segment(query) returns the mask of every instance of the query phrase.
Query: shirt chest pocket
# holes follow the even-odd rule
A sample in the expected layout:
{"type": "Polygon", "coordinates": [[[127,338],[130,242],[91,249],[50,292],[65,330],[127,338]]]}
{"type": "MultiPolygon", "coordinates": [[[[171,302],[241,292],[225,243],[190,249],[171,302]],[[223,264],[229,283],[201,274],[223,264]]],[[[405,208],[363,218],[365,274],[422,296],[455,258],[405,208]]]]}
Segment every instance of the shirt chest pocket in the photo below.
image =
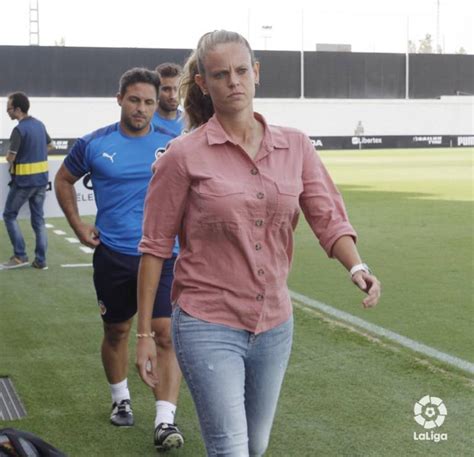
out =
{"type": "Polygon", "coordinates": [[[290,223],[294,217],[298,214],[300,209],[299,204],[299,197],[303,189],[301,183],[285,182],[277,182],[275,183],[277,190],[277,203],[276,208],[275,221],[278,226],[290,223]]]}
{"type": "Polygon", "coordinates": [[[230,222],[239,223],[239,215],[241,215],[245,207],[245,195],[243,185],[238,183],[227,182],[223,180],[212,179],[208,179],[199,182],[197,187],[198,205],[201,216],[208,222],[230,222]]]}

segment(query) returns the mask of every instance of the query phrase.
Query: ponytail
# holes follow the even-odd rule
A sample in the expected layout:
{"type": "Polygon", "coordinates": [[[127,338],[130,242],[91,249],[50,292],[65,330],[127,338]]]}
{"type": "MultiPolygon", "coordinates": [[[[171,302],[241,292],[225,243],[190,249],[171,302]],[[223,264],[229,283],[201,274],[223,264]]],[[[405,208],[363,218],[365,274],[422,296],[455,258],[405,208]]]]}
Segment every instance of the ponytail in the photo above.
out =
{"type": "Polygon", "coordinates": [[[179,94],[180,99],[183,100],[183,105],[185,112],[186,125],[188,130],[194,129],[207,122],[214,115],[214,109],[212,101],[209,95],[204,95],[195,81],[195,75],[199,73],[197,61],[197,51],[194,51],[188,59],[184,67],[182,76],[180,81],[179,94]]]}
{"type": "Polygon", "coordinates": [[[204,34],[200,39],[197,48],[189,57],[184,67],[182,77],[180,81],[179,95],[184,107],[187,127],[190,131],[206,123],[214,114],[214,107],[211,99],[209,95],[204,95],[195,81],[195,77],[198,73],[205,77],[204,61],[207,53],[219,44],[230,43],[238,43],[242,44],[248,49],[251,59],[252,66],[255,62],[255,56],[247,40],[241,35],[235,32],[231,32],[224,30],[218,30],[204,34]]]}

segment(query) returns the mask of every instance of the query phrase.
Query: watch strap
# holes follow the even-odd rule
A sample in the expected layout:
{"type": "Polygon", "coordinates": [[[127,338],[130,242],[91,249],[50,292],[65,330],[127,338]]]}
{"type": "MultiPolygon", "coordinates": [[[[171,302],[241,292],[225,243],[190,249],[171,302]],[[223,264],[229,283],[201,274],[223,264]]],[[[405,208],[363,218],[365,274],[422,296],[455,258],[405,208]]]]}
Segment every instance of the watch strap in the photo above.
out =
{"type": "Polygon", "coordinates": [[[350,276],[352,277],[356,272],[360,271],[364,271],[370,274],[371,274],[371,271],[367,264],[363,263],[361,263],[353,266],[350,270],[350,276]]]}

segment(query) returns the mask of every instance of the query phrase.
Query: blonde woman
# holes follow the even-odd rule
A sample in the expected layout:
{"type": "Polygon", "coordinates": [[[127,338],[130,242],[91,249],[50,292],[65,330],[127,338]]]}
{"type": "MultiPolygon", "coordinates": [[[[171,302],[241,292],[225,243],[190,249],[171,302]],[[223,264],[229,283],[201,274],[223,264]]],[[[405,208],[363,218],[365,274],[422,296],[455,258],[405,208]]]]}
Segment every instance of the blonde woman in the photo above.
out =
{"type": "Polygon", "coordinates": [[[155,162],[155,174],[150,184],[146,201],[138,295],[138,329],[137,364],[142,380],[152,387],[156,381],[158,369],[151,331],[152,302],[163,261],[171,255],[175,234],[179,235],[181,251],[176,263],[172,297],[174,308],[172,319],[173,342],[179,363],[194,400],[208,456],[262,456],[266,450],[280,391],[291,349],[293,325],[292,308],[286,283],[293,253],[293,234],[301,207],[308,222],[328,255],[337,259],[350,271],[353,283],[367,293],[362,304],[368,308],[376,305],[380,295],[380,283],[361,260],[355,245],[356,234],[349,222],[341,197],[307,137],[295,129],[271,126],[253,108],[255,87],[259,79],[259,66],[247,41],[237,33],[220,30],[205,34],[185,66],[181,90],[184,97],[184,106],[191,132],[173,141],[166,153],[155,162]]]}

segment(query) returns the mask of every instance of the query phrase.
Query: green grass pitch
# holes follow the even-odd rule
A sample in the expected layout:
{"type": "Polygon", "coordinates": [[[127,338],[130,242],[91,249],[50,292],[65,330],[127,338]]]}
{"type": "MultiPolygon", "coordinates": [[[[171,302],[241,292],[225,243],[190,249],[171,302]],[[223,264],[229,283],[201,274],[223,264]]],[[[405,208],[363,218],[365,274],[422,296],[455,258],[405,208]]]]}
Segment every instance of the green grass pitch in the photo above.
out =
{"type": "MultiPolygon", "coordinates": [[[[293,290],[459,358],[473,362],[473,214],[472,161],[474,149],[456,149],[357,151],[323,151],[322,157],[343,195],[352,222],[359,235],[359,251],[383,282],[383,300],[375,310],[361,309],[362,295],[351,284],[344,269],[335,261],[326,258],[303,218],[297,230],[295,254],[289,286],[293,290]]],[[[295,305],[295,335],[293,352],[282,393],[267,457],[360,456],[464,456],[473,455],[473,376],[339,323],[318,312],[295,305]],[[426,394],[442,398],[448,411],[444,424],[434,432],[447,434],[447,441],[415,441],[413,435],[425,431],[413,419],[413,404],[426,394]]],[[[10,376],[28,412],[26,419],[0,422],[0,427],[17,427],[36,433],[73,457],[137,457],[157,455],[152,444],[154,404],[151,394],[139,379],[134,367],[134,340],[130,346],[130,383],[137,426],[120,431],[108,424],[110,397],[100,361],[101,324],[92,284],[90,267],[62,268],[62,264],[89,263],[92,257],[50,230],[49,271],[38,271],[31,268],[0,272],[0,376],[10,376]]],[[[185,434],[185,448],[168,454],[185,457],[205,456],[197,421],[188,390],[183,386],[176,420],[185,434]]],[[[11,255],[11,247],[2,223],[0,227],[0,253],[2,261],[11,255]]],[[[56,228],[73,235],[63,218],[47,220],[56,228]]],[[[21,222],[31,251],[32,239],[28,221],[21,222]]]]}

